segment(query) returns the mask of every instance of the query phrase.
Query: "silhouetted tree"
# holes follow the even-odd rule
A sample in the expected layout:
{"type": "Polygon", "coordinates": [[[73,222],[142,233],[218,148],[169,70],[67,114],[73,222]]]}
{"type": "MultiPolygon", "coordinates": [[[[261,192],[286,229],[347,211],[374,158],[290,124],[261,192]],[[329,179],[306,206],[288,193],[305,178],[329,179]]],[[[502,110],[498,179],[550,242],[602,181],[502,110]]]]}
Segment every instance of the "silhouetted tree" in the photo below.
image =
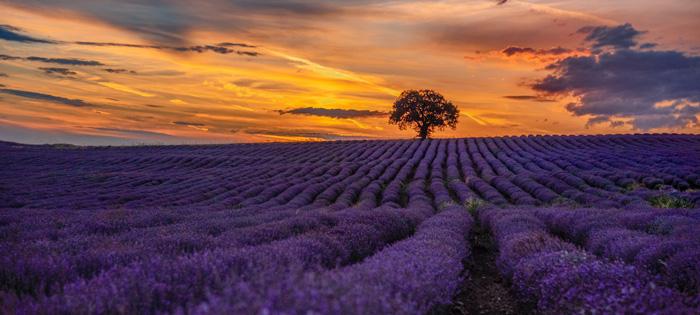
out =
{"type": "Polygon", "coordinates": [[[426,139],[436,128],[442,130],[447,126],[455,129],[458,121],[459,113],[459,109],[441,95],[433,90],[405,90],[394,103],[393,108],[390,114],[389,123],[398,125],[399,129],[403,130],[410,127],[416,131],[421,139],[426,139]]]}

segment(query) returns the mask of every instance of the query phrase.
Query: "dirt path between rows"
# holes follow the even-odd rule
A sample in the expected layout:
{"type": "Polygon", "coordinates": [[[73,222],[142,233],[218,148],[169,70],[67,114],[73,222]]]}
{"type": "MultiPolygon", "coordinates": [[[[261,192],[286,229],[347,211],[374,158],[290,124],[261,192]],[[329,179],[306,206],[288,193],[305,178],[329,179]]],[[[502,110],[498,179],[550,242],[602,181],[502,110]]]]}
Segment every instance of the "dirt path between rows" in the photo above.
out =
{"type": "Polygon", "coordinates": [[[532,306],[519,303],[510,290],[506,281],[501,278],[496,266],[497,250],[488,231],[478,225],[474,230],[470,239],[470,243],[472,247],[472,260],[464,264],[469,276],[463,282],[459,291],[453,300],[453,304],[434,313],[438,314],[461,315],[466,314],[490,314],[524,315],[535,314],[532,306]]]}

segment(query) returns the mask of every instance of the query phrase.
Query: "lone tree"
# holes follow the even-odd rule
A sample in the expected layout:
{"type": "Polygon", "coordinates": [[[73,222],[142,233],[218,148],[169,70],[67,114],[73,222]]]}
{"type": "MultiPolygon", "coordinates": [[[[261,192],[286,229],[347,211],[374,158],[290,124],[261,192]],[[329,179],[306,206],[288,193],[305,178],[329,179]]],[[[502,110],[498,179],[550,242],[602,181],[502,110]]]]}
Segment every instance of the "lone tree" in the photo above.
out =
{"type": "Polygon", "coordinates": [[[390,114],[389,123],[398,125],[399,129],[404,130],[409,126],[416,131],[421,139],[426,139],[436,128],[442,130],[447,126],[455,129],[458,121],[459,113],[459,109],[441,95],[433,90],[405,90],[394,103],[393,108],[390,114]]]}

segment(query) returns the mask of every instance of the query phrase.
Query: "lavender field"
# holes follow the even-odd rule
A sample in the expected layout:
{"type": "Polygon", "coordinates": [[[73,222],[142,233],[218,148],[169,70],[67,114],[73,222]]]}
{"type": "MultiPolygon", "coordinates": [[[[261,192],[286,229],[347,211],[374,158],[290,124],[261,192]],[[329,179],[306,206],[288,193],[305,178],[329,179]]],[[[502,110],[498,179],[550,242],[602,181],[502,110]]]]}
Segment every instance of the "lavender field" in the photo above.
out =
{"type": "Polygon", "coordinates": [[[659,134],[608,136],[543,136],[390,141],[350,141],[286,144],[113,147],[40,146],[0,143],[0,313],[39,314],[369,314],[480,313],[478,279],[494,276],[515,308],[509,313],[580,314],[698,314],[700,305],[700,136],[659,134]],[[490,264],[497,272],[486,276],[478,264],[490,264]],[[487,239],[491,247],[476,244],[476,239],[487,239]]]}

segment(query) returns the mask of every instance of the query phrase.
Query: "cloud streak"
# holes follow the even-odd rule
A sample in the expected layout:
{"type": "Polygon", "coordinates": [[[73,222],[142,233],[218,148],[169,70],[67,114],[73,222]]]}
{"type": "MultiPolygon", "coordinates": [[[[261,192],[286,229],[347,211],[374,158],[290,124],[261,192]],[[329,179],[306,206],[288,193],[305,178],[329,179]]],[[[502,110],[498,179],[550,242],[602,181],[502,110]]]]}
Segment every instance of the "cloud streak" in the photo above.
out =
{"type": "Polygon", "coordinates": [[[109,73],[120,74],[137,74],[137,72],[132,70],[123,69],[119,69],[107,68],[102,70],[109,73]]]}
{"type": "Polygon", "coordinates": [[[45,67],[39,68],[39,70],[41,70],[50,75],[69,76],[73,76],[78,74],[76,72],[66,68],[45,67]]]}
{"type": "Polygon", "coordinates": [[[593,43],[593,48],[611,47],[617,49],[624,49],[633,47],[637,45],[637,38],[646,32],[636,30],[631,24],[625,22],[625,24],[614,26],[587,26],[579,29],[576,33],[586,34],[585,41],[593,43]]]}
{"type": "Polygon", "coordinates": [[[118,133],[130,135],[150,137],[157,137],[176,138],[171,135],[163,133],[143,130],[135,129],[112,128],[106,127],[94,127],[90,129],[101,131],[118,133]]]}
{"type": "Polygon", "coordinates": [[[0,25],[0,39],[8,41],[11,41],[23,43],[33,43],[50,44],[54,44],[55,42],[47,40],[35,38],[30,36],[24,35],[19,33],[22,29],[9,25],[0,25]]]}
{"type": "Polygon", "coordinates": [[[252,128],[243,130],[243,133],[252,135],[267,136],[275,138],[299,138],[315,140],[350,140],[367,139],[367,137],[357,136],[350,136],[329,132],[324,132],[301,129],[284,130],[274,129],[258,129],[252,128]]]}
{"type": "Polygon", "coordinates": [[[198,127],[202,127],[206,125],[202,123],[191,122],[185,121],[174,121],[173,124],[183,126],[198,127]]]}
{"type": "Polygon", "coordinates": [[[281,115],[287,114],[300,115],[305,115],[327,117],[342,119],[362,118],[371,117],[379,117],[386,116],[388,113],[377,111],[365,110],[343,109],[331,109],[308,107],[303,108],[299,108],[288,110],[278,110],[277,112],[281,115]]]}
{"type": "Polygon", "coordinates": [[[502,97],[513,100],[526,101],[547,102],[555,102],[555,100],[550,98],[544,97],[540,95],[507,95],[502,97]]]}
{"type": "Polygon", "coordinates": [[[541,56],[561,55],[573,52],[571,49],[561,47],[557,47],[548,49],[536,49],[529,47],[508,46],[500,52],[509,57],[515,55],[523,54],[527,54],[541,56]]]}
{"type": "Polygon", "coordinates": [[[29,91],[12,89],[1,88],[0,93],[31,99],[46,101],[70,106],[75,107],[90,107],[95,106],[80,99],[73,99],[41,93],[29,91]]]}
{"type": "Polygon", "coordinates": [[[22,57],[0,54],[0,60],[17,61],[26,61],[48,63],[58,64],[62,65],[83,66],[105,66],[102,62],[92,60],[88,60],[73,58],[52,58],[32,56],[28,57],[22,57]]]}
{"type": "Polygon", "coordinates": [[[175,52],[193,52],[200,53],[211,52],[219,54],[235,54],[243,56],[257,57],[261,54],[254,51],[233,49],[229,47],[252,48],[256,48],[256,46],[243,43],[228,42],[224,42],[214,45],[173,46],[161,45],[147,45],[123,43],[107,42],[77,41],[55,41],[36,38],[18,33],[22,29],[9,25],[0,25],[0,39],[10,41],[25,43],[56,44],[72,44],[84,46],[111,47],[123,47],[147,49],[169,50],[175,52]]]}
{"type": "Polygon", "coordinates": [[[253,51],[242,51],[229,48],[234,46],[241,47],[252,48],[256,46],[239,43],[224,43],[217,45],[206,45],[184,46],[145,45],[124,43],[104,42],[98,42],[78,41],[73,43],[77,45],[87,46],[108,47],[122,47],[146,49],[167,50],[177,52],[194,52],[198,53],[213,52],[219,54],[233,54],[255,57],[261,55],[257,52],[253,51]]]}

